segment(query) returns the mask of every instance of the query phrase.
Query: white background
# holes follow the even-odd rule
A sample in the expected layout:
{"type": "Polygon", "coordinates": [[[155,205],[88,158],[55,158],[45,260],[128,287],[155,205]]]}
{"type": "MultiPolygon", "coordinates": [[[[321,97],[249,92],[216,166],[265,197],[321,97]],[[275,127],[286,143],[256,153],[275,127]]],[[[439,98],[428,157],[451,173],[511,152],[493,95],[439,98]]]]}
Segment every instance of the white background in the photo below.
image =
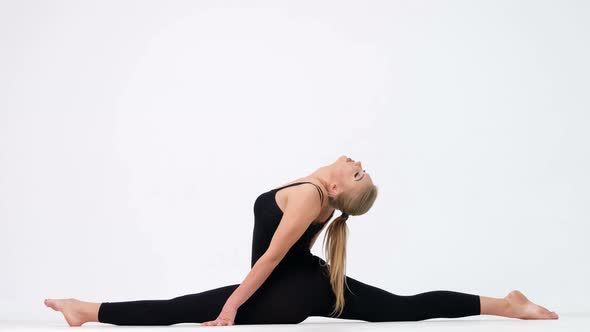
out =
{"type": "MultiPolygon", "coordinates": [[[[0,319],[64,319],[41,303],[47,297],[72,297],[93,302],[168,298],[241,282],[249,271],[254,199],[261,193],[309,173],[345,154],[362,161],[381,193],[370,213],[349,219],[348,275],[396,294],[407,295],[434,290],[450,290],[497,297],[519,288],[534,301],[560,313],[590,311],[588,222],[590,195],[589,107],[590,6],[584,1],[292,1],[209,2],[179,1],[23,1],[0,1],[0,319]]],[[[320,256],[323,233],[312,251],[320,256]]]]}

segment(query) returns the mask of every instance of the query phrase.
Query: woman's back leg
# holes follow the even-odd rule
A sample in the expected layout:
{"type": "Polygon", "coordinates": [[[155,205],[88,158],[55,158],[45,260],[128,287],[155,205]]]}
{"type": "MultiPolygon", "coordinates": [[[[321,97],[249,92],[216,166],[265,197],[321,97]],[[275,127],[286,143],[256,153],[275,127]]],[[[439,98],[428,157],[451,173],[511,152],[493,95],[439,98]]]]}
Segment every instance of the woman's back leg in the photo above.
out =
{"type": "MultiPolygon", "coordinates": [[[[341,315],[333,318],[362,320],[373,322],[402,321],[416,321],[434,318],[455,318],[476,315],[480,315],[480,299],[478,295],[444,290],[431,291],[413,295],[397,295],[377,287],[366,284],[346,275],[345,294],[345,306],[341,315]]],[[[329,317],[324,309],[321,316],[329,317]]]]}

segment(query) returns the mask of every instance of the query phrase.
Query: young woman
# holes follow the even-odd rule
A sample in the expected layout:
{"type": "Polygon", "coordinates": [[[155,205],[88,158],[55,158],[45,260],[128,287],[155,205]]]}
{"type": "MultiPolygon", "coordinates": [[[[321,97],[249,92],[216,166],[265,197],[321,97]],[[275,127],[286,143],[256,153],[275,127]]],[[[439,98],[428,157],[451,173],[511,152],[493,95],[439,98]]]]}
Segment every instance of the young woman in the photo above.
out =
{"type": "Polygon", "coordinates": [[[45,305],[62,313],[70,326],[79,326],[87,322],[99,322],[120,325],[170,325],[180,323],[199,323],[203,325],[272,324],[300,323],[311,315],[376,322],[397,321],[415,321],[433,318],[453,318],[484,314],[524,319],[559,319],[557,314],[531,302],[516,289],[501,299],[445,290],[432,291],[409,296],[396,295],[385,290],[366,284],[345,275],[347,216],[364,214],[371,208],[377,196],[377,189],[370,175],[364,171],[360,162],[341,155],[334,163],[321,167],[309,175],[259,195],[254,204],[255,224],[253,234],[251,270],[241,283],[165,300],[147,300],[93,303],[71,299],[45,299],[45,305]],[[324,240],[326,261],[312,254],[310,250],[322,229],[326,227],[336,209],[342,213],[328,226],[324,240]]]}

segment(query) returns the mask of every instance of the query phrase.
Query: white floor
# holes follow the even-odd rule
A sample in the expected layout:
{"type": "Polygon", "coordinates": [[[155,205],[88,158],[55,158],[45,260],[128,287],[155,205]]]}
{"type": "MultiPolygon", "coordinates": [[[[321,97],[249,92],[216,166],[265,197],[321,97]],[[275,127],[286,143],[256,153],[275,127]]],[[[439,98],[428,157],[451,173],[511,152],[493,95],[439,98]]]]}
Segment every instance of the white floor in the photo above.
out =
{"type": "MultiPolygon", "coordinates": [[[[356,332],[360,330],[367,331],[457,331],[483,332],[512,331],[540,331],[579,332],[590,331],[590,313],[561,313],[559,320],[523,320],[484,315],[467,317],[455,319],[433,319],[416,322],[398,322],[372,323],[349,320],[342,320],[319,317],[311,317],[299,324],[291,325],[250,325],[215,327],[200,326],[196,324],[179,324],[171,326],[118,326],[96,323],[88,323],[73,329],[88,331],[175,331],[195,331],[199,329],[229,330],[238,332],[247,331],[279,330],[284,331],[345,331],[356,332]]],[[[44,321],[0,321],[0,331],[4,332],[31,331],[73,331],[63,320],[44,321]]]]}

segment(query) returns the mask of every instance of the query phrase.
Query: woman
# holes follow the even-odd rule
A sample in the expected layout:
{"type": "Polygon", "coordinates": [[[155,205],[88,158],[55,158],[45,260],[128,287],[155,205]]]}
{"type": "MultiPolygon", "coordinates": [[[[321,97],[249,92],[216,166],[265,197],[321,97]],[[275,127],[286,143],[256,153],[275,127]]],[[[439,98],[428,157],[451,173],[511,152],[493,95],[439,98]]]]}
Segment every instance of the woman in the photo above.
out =
{"type": "Polygon", "coordinates": [[[396,321],[415,321],[433,318],[453,318],[484,314],[526,319],[559,319],[557,314],[531,302],[516,289],[503,298],[494,298],[444,290],[432,291],[409,296],[396,295],[345,275],[347,220],[349,215],[362,215],[368,211],[377,197],[377,188],[373,183],[370,175],[363,170],[361,163],[342,155],[333,163],[320,168],[305,177],[259,195],[254,204],[255,225],[253,233],[251,270],[241,284],[235,284],[166,300],[147,300],[94,303],[70,299],[45,299],[45,305],[61,312],[70,326],[79,326],[87,322],[99,322],[120,325],[168,325],[193,322],[208,326],[212,325],[298,323],[310,316],[319,316],[375,322],[396,321]],[[328,226],[324,240],[326,261],[309,252],[319,234],[333,215],[336,209],[343,213],[328,226]]]}

